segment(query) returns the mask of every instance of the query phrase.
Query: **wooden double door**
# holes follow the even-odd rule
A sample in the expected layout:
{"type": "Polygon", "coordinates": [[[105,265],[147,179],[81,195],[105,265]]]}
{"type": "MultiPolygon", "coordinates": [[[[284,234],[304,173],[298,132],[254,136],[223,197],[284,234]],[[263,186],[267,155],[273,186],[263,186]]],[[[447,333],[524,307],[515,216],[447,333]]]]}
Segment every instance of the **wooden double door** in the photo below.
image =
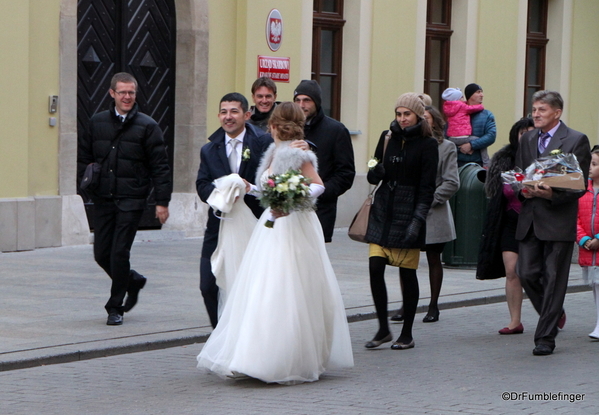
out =
{"type": "MultiPolygon", "coordinates": [[[[149,115],[159,123],[165,138],[171,171],[173,171],[175,80],[176,20],[174,0],[78,0],[77,48],[78,62],[77,114],[78,134],[83,133],[87,127],[90,119],[95,113],[108,109],[112,99],[108,92],[112,76],[119,72],[127,72],[132,74],[138,82],[137,102],[141,111],[149,115]]],[[[155,202],[151,193],[147,210],[143,215],[140,228],[159,228],[160,224],[154,216],[155,202]]],[[[86,192],[80,192],[85,204],[91,229],[93,229],[93,204],[86,192]]]]}

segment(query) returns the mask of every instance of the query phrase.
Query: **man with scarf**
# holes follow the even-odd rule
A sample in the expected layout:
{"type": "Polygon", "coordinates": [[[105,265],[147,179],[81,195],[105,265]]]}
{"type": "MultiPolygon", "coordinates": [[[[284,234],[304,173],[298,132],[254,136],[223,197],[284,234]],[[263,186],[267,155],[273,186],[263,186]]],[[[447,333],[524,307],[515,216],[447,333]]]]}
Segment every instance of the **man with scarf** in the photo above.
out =
{"type": "Polygon", "coordinates": [[[250,117],[248,120],[249,123],[261,129],[262,131],[267,132],[269,120],[273,110],[280,102],[276,101],[277,95],[277,88],[275,83],[271,78],[265,77],[259,77],[253,84],[251,89],[254,105],[250,107],[250,117]]]}

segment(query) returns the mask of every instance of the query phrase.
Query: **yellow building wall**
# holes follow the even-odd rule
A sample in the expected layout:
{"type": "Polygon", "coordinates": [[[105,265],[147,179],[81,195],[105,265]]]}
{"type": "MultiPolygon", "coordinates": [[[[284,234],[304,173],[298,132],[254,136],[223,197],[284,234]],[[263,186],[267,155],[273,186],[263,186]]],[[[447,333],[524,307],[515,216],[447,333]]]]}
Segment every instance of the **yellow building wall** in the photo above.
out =
{"type": "Polygon", "coordinates": [[[382,131],[388,128],[394,117],[394,105],[399,95],[406,92],[422,92],[414,91],[417,36],[416,24],[418,7],[416,1],[410,0],[382,0],[373,2],[372,25],[371,74],[370,80],[363,80],[371,82],[370,96],[368,141],[369,145],[369,155],[373,154],[382,131]]]}
{"type": "Polygon", "coordinates": [[[599,15],[599,1],[587,0],[579,0],[574,3],[573,17],[572,50],[570,87],[569,108],[567,126],[587,134],[592,146],[599,143],[599,26],[596,19],[599,15]]]}
{"type": "Polygon", "coordinates": [[[29,142],[28,157],[29,169],[28,194],[34,196],[58,195],[58,126],[52,127],[48,124],[50,116],[58,119],[60,111],[60,100],[57,113],[50,114],[48,110],[49,95],[58,95],[59,87],[59,54],[60,0],[29,0],[30,5],[29,22],[30,33],[29,40],[29,101],[28,105],[29,119],[29,142]]]}
{"type": "Polygon", "coordinates": [[[237,70],[237,50],[239,46],[237,42],[237,32],[240,31],[237,13],[237,0],[209,0],[209,56],[207,114],[207,131],[208,137],[219,125],[217,117],[220,98],[226,93],[236,91],[237,87],[235,79],[237,70]]]}
{"type": "Polygon", "coordinates": [[[28,75],[29,67],[29,4],[25,1],[4,1],[2,11],[0,15],[0,26],[2,30],[0,34],[0,50],[2,50],[2,59],[0,59],[0,89],[4,98],[0,102],[0,198],[23,197],[28,194],[28,143],[29,79],[28,75]]]}
{"type": "Polygon", "coordinates": [[[483,0],[479,2],[478,15],[478,40],[476,54],[476,70],[474,79],[468,82],[475,82],[483,88],[484,94],[484,106],[494,114],[497,127],[497,136],[495,144],[489,148],[489,156],[509,142],[509,131],[511,127],[521,116],[515,117],[515,113],[520,114],[523,108],[524,92],[524,75],[520,76],[517,70],[518,59],[525,59],[525,56],[518,56],[518,24],[519,0],[490,1],[483,0]],[[521,85],[521,88],[515,88],[514,85],[521,85]]]}
{"type": "Polygon", "coordinates": [[[209,0],[209,54],[207,131],[209,135],[220,126],[217,116],[220,98],[228,92],[241,92],[252,106],[251,86],[257,77],[259,55],[282,57],[290,57],[290,83],[277,82],[278,96],[279,101],[291,100],[294,89],[302,78],[300,71],[301,53],[303,42],[311,40],[302,37],[303,11],[306,0],[298,1],[252,0],[209,0]],[[275,52],[271,51],[266,41],[266,23],[270,10],[277,8],[282,16],[284,33],[281,47],[275,52]]]}
{"type": "Polygon", "coordinates": [[[58,195],[58,189],[58,132],[57,127],[51,128],[48,123],[48,95],[58,93],[59,52],[58,47],[60,2],[56,0],[30,0],[28,1],[5,1],[0,16],[0,26],[2,30],[0,37],[0,50],[4,51],[0,64],[0,87],[4,92],[4,98],[0,103],[0,123],[2,130],[0,137],[0,198],[14,198],[41,195],[58,195]]]}

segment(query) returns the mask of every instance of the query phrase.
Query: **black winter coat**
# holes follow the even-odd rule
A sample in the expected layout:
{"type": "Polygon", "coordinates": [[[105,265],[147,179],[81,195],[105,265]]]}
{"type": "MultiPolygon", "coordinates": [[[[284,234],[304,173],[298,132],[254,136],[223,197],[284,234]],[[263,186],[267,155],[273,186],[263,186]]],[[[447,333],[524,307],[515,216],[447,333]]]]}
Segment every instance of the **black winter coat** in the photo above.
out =
{"type": "Polygon", "coordinates": [[[323,181],[326,191],[317,199],[317,214],[321,223],[326,242],[331,241],[336,217],[337,198],[351,188],[355,175],[354,154],[350,134],[343,124],[325,115],[321,107],[316,114],[304,128],[305,138],[318,146],[315,152],[318,160],[318,172],[323,181]]]}
{"type": "Polygon", "coordinates": [[[91,118],[87,131],[79,138],[78,153],[78,172],[79,184],[88,164],[94,162],[99,162],[103,160],[99,185],[94,191],[89,192],[94,202],[104,199],[113,199],[124,210],[145,209],[146,200],[153,186],[157,205],[168,207],[172,191],[171,172],[161,129],[151,117],[138,111],[138,107],[136,103],[123,122],[116,116],[114,101],[108,110],[98,113],[91,118]],[[116,150],[113,141],[120,132],[120,137],[116,150]]]}
{"type": "MultiPolygon", "coordinates": [[[[381,185],[376,192],[370,214],[366,240],[387,248],[421,248],[425,246],[426,228],[426,217],[433,201],[436,184],[436,173],[438,162],[438,143],[433,137],[422,137],[421,122],[404,130],[394,121],[391,125],[392,132],[383,160],[383,149],[387,130],[382,133],[375,152],[375,157],[383,162],[384,172],[381,185]],[[407,229],[413,221],[421,228],[415,241],[407,241],[407,229]]],[[[370,184],[377,184],[381,179],[380,174],[381,170],[376,168],[369,171],[367,178],[370,184]]]]}
{"type": "Polygon", "coordinates": [[[506,205],[507,201],[503,194],[503,182],[501,176],[502,172],[514,169],[517,149],[511,145],[507,145],[500,150],[496,152],[492,159],[487,173],[485,185],[485,191],[490,199],[488,205],[480,244],[476,277],[479,280],[500,278],[505,276],[505,270],[501,248],[500,241],[503,222],[506,212],[506,205]]]}

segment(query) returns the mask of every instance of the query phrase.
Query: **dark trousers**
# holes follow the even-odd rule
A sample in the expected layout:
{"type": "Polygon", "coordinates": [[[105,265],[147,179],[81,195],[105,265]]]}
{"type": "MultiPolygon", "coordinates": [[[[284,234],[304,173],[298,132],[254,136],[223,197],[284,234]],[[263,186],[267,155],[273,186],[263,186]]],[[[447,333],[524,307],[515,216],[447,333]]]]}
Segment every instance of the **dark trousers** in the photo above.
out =
{"type": "Polygon", "coordinates": [[[336,219],[337,207],[337,200],[331,202],[323,203],[319,201],[317,204],[316,213],[321,225],[323,232],[325,243],[331,243],[336,219]]]}
{"type": "Polygon", "coordinates": [[[563,305],[568,284],[569,272],[573,248],[573,242],[555,241],[544,241],[537,239],[532,228],[519,245],[519,255],[517,265],[517,272],[524,290],[530,299],[535,309],[540,315],[534,338],[536,345],[543,344],[555,348],[555,338],[558,332],[557,323],[563,312],[563,305]]]}
{"type": "Polygon", "coordinates": [[[212,272],[210,257],[201,257],[200,266],[200,289],[204,300],[205,306],[209,316],[212,327],[215,328],[218,321],[218,297],[219,289],[216,283],[216,279],[212,272]]]}
{"type": "Polygon", "coordinates": [[[130,269],[130,251],[144,210],[122,211],[112,202],[94,204],[94,256],[96,261],[104,270],[112,280],[111,295],[105,306],[108,313],[115,311],[123,315],[123,303],[127,290],[135,272],[130,269]]]}

